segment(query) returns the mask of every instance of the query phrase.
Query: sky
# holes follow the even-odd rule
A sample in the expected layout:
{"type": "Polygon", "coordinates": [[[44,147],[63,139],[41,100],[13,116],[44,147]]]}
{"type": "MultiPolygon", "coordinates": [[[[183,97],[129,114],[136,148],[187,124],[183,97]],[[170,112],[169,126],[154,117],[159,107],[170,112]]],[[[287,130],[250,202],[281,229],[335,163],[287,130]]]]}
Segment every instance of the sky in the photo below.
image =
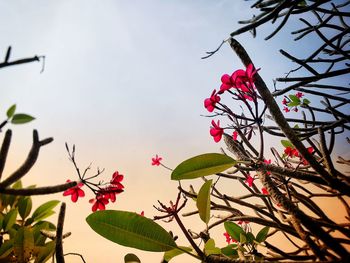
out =
{"type": "MultiPolygon", "coordinates": [[[[109,209],[144,212],[150,218],[157,213],[152,206],[159,200],[167,202],[176,198],[177,183],[170,180],[170,172],[164,169],[151,166],[151,158],[158,154],[163,157],[164,164],[173,168],[182,161],[192,156],[207,152],[218,152],[223,145],[215,143],[209,135],[210,119],[203,116],[207,114],[203,106],[203,100],[210,95],[214,88],[219,89],[221,74],[230,73],[243,66],[227,44],[214,56],[205,60],[200,59],[206,52],[213,50],[238,26],[237,21],[251,16],[248,4],[244,1],[162,1],[158,0],[142,1],[95,1],[91,0],[33,1],[16,0],[12,1],[0,1],[0,52],[5,55],[8,45],[12,46],[12,60],[37,55],[45,55],[45,70],[41,73],[42,63],[32,63],[1,70],[0,102],[3,119],[7,108],[16,102],[18,111],[28,113],[36,117],[35,121],[27,125],[10,127],[13,131],[13,138],[5,174],[9,174],[23,162],[31,146],[32,129],[38,129],[40,138],[54,137],[54,142],[44,147],[35,166],[23,180],[24,184],[52,185],[78,179],[73,166],[69,161],[64,144],[75,145],[78,164],[83,170],[91,163],[91,175],[98,167],[106,169],[102,177],[107,181],[116,170],[124,175],[125,191],[109,209]]],[[[60,194],[34,199],[36,205],[53,198],[67,203],[65,230],[72,232],[72,236],[65,240],[64,251],[81,253],[87,262],[123,262],[123,256],[129,252],[135,252],[145,262],[160,262],[161,253],[146,253],[120,246],[100,237],[90,229],[85,220],[92,210],[88,200],[93,196],[87,192],[87,197],[75,204],[60,194]]],[[[289,70],[290,63],[277,54],[282,41],[287,50],[297,48],[296,42],[284,40],[289,27],[281,35],[268,42],[263,41],[265,29],[260,30],[254,40],[249,33],[236,38],[244,44],[268,85],[272,86],[272,79],[281,76],[289,70]]],[[[188,256],[182,256],[172,262],[193,262],[188,256]]],[[[81,262],[79,258],[70,256],[66,262],[81,262]]],[[[235,111],[242,111],[237,105],[231,105],[235,111]]],[[[174,229],[179,232],[174,226],[164,225],[168,229],[174,229]]],[[[198,224],[198,218],[188,224],[198,224]]],[[[52,221],[58,220],[53,216],[52,221]]]]}

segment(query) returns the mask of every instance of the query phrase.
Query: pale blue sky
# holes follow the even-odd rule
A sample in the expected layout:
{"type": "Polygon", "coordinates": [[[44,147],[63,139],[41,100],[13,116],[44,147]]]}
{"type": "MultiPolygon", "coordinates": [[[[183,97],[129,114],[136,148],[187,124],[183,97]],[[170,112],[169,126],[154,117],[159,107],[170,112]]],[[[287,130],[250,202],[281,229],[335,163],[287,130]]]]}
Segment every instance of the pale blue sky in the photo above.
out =
{"type": "MultiPolygon", "coordinates": [[[[163,156],[165,163],[172,167],[188,157],[205,152],[217,152],[222,145],[214,143],[209,134],[210,119],[199,116],[206,113],[202,101],[210,95],[214,88],[219,89],[221,74],[230,73],[242,66],[228,46],[224,46],[215,56],[206,60],[199,59],[207,51],[212,50],[238,26],[237,20],[250,17],[247,3],[243,1],[162,1],[158,0],[144,1],[0,1],[0,55],[4,55],[8,45],[12,45],[12,59],[27,57],[37,54],[46,56],[45,71],[40,75],[41,63],[34,63],[1,70],[0,103],[3,113],[13,103],[17,103],[18,110],[34,115],[38,120],[26,126],[14,127],[14,140],[10,154],[8,172],[22,161],[30,147],[31,130],[37,127],[42,137],[54,136],[55,141],[44,149],[36,166],[24,182],[44,185],[61,183],[69,178],[74,179],[75,173],[65,154],[64,142],[77,145],[77,155],[81,168],[85,168],[92,160],[93,165],[106,168],[105,179],[118,169],[125,177],[126,191],[110,209],[122,209],[139,212],[143,209],[150,218],[155,212],[152,206],[158,198],[165,201],[176,198],[176,183],[169,180],[170,176],[167,171],[150,166],[150,159],[156,154],[163,156]]],[[[74,233],[65,243],[65,251],[82,253],[87,262],[121,262],[124,254],[130,251],[99,237],[85,224],[85,218],[90,212],[89,197],[74,205],[69,200],[58,195],[54,197],[68,202],[66,230],[74,233]]],[[[261,39],[267,34],[260,34],[256,40],[246,34],[237,38],[242,41],[268,84],[272,85],[272,79],[288,71],[288,62],[277,55],[281,44],[287,38],[284,34],[267,43],[261,39]]],[[[161,255],[137,252],[147,262],[160,262],[161,255]]],[[[191,258],[181,256],[177,262],[192,262],[191,258]]],[[[296,49],[297,43],[289,42],[289,49],[296,49]]],[[[66,262],[80,262],[79,258],[69,258],[66,262]]],[[[240,111],[236,104],[233,109],[240,111]]]]}

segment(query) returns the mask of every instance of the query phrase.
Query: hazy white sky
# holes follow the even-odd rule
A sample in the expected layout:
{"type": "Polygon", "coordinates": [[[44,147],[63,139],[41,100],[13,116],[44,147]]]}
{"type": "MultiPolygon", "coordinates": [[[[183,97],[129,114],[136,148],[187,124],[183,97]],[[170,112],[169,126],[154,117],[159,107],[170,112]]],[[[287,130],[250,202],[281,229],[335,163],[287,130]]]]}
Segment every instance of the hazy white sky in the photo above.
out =
{"type": "MultiPolygon", "coordinates": [[[[203,107],[203,100],[210,95],[214,88],[219,89],[221,74],[231,73],[242,65],[227,45],[218,54],[207,60],[199,59],[207,51],[212,50],[238,26],[237,21],[250,16],[248,5],[243,1],[162,1],[158,0],[142,1],[81,1],[17,1],[0,1],[0,51],[4,56],[8,45],[12,45],[12,59],[38,55],[46,55],[45,71],[40,75],[41,64],[33,63],[1,70],[0,102],[3,119],[6,108],[16,102],[19,110],[33,115],[38,119],[29,125],[13,128],[14,134],[7,173],[11,172],[25,157],[30,147],[32,129],[37,128],[41,137],[53,136],[55,141],[43,149],[37,164],[24,181],[27,184],[50,185],[76,179],[73,167],[68,160],[63,143],[77,144],[77,160],[83,169],[91,162],[94,170],[97,166],[106,169],[104,176],[107,180],[116,169],[125,175],[126,190],[110,208],[140,212],[144,210],[150,218],[156,213],[152,206],[159,199],[165,202],[176,197],[176,183],[170,181],[170,174],[160,168],[151,167],[150,160],[156,154],[161,155],[168,166],[173,167],[186,158],[205,152],[217,152],[222,145],[214,143],[209,134],[210,119],[199,116],[207,113],[203,107]]],[[[83,254],[87,262],[123,262],[123,255],[134,250],[122,247],[98,236],[85,224],[85,218],[90,212],[89,196],[75,204],[60,195],[37,199],[36,204],[53,197],[68,203],[65,230],[74,233],[65,242],[65,252],[75,252],[83,254]]],[[[245,45],[268,84],[272,84],[272,79],[288,71],[288,63],[277,55],[283,36],[268,42],[261,41],[263,36],[254,39],[247,34],[238,38],[245,45]]],[[[161,254],[136,252],[146,262],[160,262],[161,254]]],[[[192,262],[191,258],[184,256],[173,262],[192,262]]],[[[79,258],[69,257],[66,262],[81,262],[79,258]]],[[[295,43],[291,42],[288,47],[295,48],[295,43]]],[[[239,107],[232,107],[240,112],[239,107]]]]}

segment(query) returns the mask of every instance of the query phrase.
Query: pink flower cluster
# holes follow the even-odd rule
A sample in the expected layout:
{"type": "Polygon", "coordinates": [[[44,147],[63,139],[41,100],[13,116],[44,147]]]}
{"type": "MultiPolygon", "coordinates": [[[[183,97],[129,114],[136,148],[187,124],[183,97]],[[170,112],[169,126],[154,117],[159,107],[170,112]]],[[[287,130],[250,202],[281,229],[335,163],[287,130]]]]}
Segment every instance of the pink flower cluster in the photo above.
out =
{"type": "MultiPolygon", "coordinates": [[[[300,154],[297,149],[289,146],[284,149],[284,153],[287,157],[294,158],[294,157],[299,158],[302,164],[307,165],[308,163],[300,154]]],[[[308,147],[307,149],[310,154],[312,154],[314,151],[313,147],[308,147]]]]}
{"type": "Polygon", "coordinates": [[[303,93],[299,92],[297,92],[294,96],[292,95],[288,96],[290,97],[285,96],[282,101],[282,104],[285,105],[283,109],[286,113],[290,112],[292,110],[296,112],[298,112],[298,110],[297,105],[298,107],[301,103],[302,104],[300,100],[304,95],[303,93]],[[293,98],[297,98],[293,100],[292,100],[293,98]]]}
{"type": "MultiPolygon", "coordinates": [[[[124,185],[121,183],[124,178],[124,176],[117,171],[113,173],[112,178],[108,183],[103,185],[99,184],[95,184],[84,180],[74,187],[70,188],[63,192],[63,196],[71,195],[71,199],[73,202],[77,202],[78,198],[85,196],[85,192],[81,188],[85,185],[94,192],[95,198],[88,200],[92,205],[92,211],[94,212],[98,210],[105,210],[106,205],[110,202],[114,203],[116,200],[116,195],[124,191],[124,185]]],[[[67,182],[71,182],[68,179],[67,182]]]]}

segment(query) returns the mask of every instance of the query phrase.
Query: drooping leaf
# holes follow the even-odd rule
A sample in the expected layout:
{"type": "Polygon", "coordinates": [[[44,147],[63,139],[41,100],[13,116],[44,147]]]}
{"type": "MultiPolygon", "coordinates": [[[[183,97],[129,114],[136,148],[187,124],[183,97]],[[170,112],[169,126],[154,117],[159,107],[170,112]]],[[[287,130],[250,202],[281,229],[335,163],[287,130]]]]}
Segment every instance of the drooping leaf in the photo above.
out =
{"type": "Polygon", "coordinates": [[[217,153],[208,153],[206,154],[199,155],[184,161],[177,166],[174,170],[171,175],[171,179],[174,180],[192,179],[209,175],[222,172],[230,168],[236,164],[236,161],[230,157],[226,155],[217,153]]]}
{"type": "Polygon", "coordinates": [[[294,145],[288,140],[281,140],[281,144],[286,148],[289,147],[294,148],[294,145]]]}
{"type": "Polygon", "coordinates": [[[215,246],[215,242],[214,239],[209,239],[205,244],[204,251],[207,256],[214,254],[221,254],[221,249],[215,246]]]}
{"type": "Polygon", "coordinates": [[[238,255],[237,249],[237,245],[235,244],[230,244],[223,248],[221,248],[221,253],[229,257],[237,257],[238,255]]]}
{"type": "Polygon", "coordinates": [[[57,200],[51,200],[39,206],[33,213],[31,219],[32,217],[33,221],[39,221],[50,216],[55,213],[52,209],[56,207],[59,203],[59,201],[57,200]]]}
{"type": "Polygon", "coordinates": [[[51,259],[55,251],[56,242],[55,241],[51,241],[47,243],[46,242],[45,246],[39,247],[39,252],[34,263],[41,263],[46,262],[51,259]]]}
{"type": "Polygon", "coordinates": [[[14,240],[14,253],[16,257],[18,262],[28,262],[31,257],[32,252],[34,248],[34,240],[33,233],[31,229],[27,227],[21,227],[17,232],[15,237],[14,240]]]}
{"type": "Polygon", "coordinates": [[[190,247],[179,246],[179,248],[176,248],[165,252],[163,258],[163,262],[168,262],[173,258],[186,252],[183,251],[191,252],[192,250],[192,248],[190,247]]]}
{"type": "Polygon", "coordinates": [[[3,222],[3,228],[5,231],[9,231],[12,227],[15,224],[18,212],[17,209],[11,209],[5,216],[3,222]]]}
{"type": "Polygon", "coordinates": [[[23,221],[24,220],[25,220],[30,213],[32,208],[32,201],[30,197],[23,197],[19,199],[18,204],[18,210],[20,215],[23,221]]]}
{"type": "Polygon", "coordinates": [[[170,234],[163,228],[152,220],[132,212],[108,210],[94,212],[86,218],[87,222],[94,231],[107,239],[124,246],[131,247],[147,251],[164,252],[177,247],[176,244],[170,234]]]}
{"type": "Polygon", "coordinates": [[[125,255],[124,259],[124,263],[141,263],[140,259],[134,254],[130,253],[126,255],[125,255]]]}
{"type": "Polygon", "coordinates": [[[210,194],[212,182],[212,180],[207,180],[202,186],[197,196],[196,204],[198,209],[199,215],[201,219],[204,223],[208,224],[208,223],[210,219],[210,194]]]}
{"type": "Polygon", "coordinates": [[[233,222],[227,221],[229,222],[225,222],[224,225],[226,231],[234,240],[239,241],[240,241],[241,235],[242,234],[246,235],[245,234],[244,230],[239,226],[233,222]]]}
{"type": "Polygon", "coordinates": [[[12,105],[7,111],[7,113],[6,113],[8,118],[10,118],[14,115],[16,108],[16,104],[12,105]]]}
{"type": "Polygon", "coordinates": [[[256,237],[256,241],[259,243],[263,242],[265,241],[270,228],[267,226],[263,228],[259,231],[259,232],[256,237]]]}
{"type": "Polygon", "coordinates": [[[34,117],[27,114],[19,113],[18,114],[14,114],[11,120],[11,123],[14,124],[22,124],[27,123],[35,119],[34,117]]]}

